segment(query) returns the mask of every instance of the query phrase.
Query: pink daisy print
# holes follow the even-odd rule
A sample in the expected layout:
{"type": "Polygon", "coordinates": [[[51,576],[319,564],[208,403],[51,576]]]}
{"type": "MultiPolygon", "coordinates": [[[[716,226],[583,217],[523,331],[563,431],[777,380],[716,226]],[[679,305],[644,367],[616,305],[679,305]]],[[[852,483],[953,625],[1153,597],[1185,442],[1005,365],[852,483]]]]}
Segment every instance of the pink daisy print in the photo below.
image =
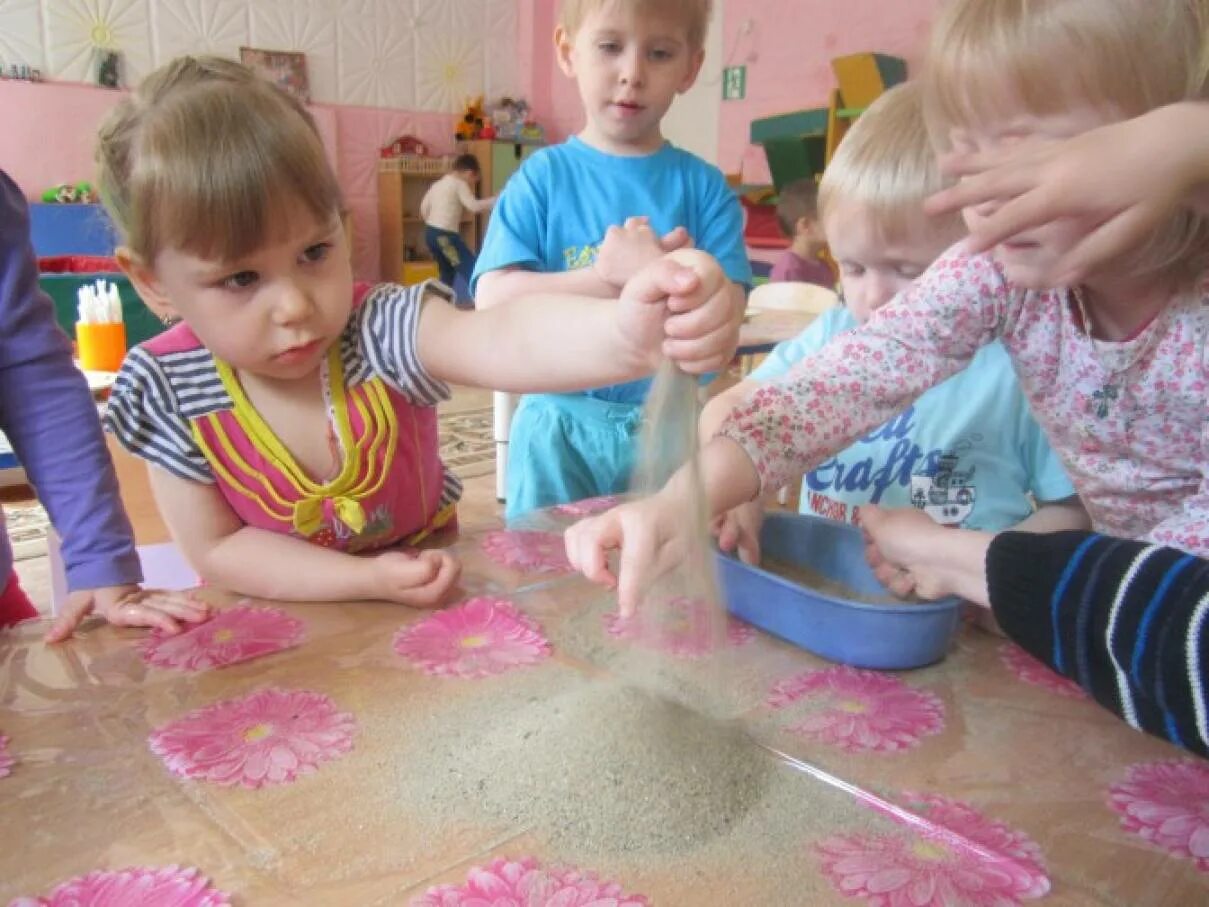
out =
{"type": "Polygon", "coordinates": [[[1021,682],[1043,688],[1058,695],[1071,698],[1088,698],[1088,694],[1076,683],[1058,674],[1017,645],[1010,643],[1003,643],[999,648],[999,655],[1006,668],[1021,682]]]}
{"type": "Polygon", "coordinates": [[[1030,868],[1048,885],[1041,847],[1026,834],[986,816],[968,803],[939,795],[937,794],[904,793],[904,808],[936,827],[940,833],[950,832],[982,849],[991,855],[1015,861],[1025,868],[1030,868]]]}
{"type": "Polygon", "coordinates": [[[945,727],[943,702],[934,693],[913,688],[894,676],[845,666],[834,666],[826,669],[807,671],[776,683],[765,702],[771,709],[782,709],[806,699],[808,711],[804,718],[789,727],[791,731],[851,753],[862,752],[890,753],[914,748],[925,737],[939,733],[945,727]]]}
{"type": "Polygon", "coordinates": [[[171,865],[162,868],[132,867],[114,871],[98,870],[60,884],[47,897],[19,898],[10,903],[10,907],[229,907],[229,895],[212,887],[207,878],[196,869],[171,865]]]}
{"type": "Polygon", "coordinates": [[[9,739],[6,735],[0,734],[0,778],[7,777],[11,772],[12,767],[15,763],[15,759],[8,750],[9,739]]]}
{"type": "Polygon", "coordinates": [[[684,658],[698,658],[711,653],[718,647],[720,633],[715,632],[714,621],[725,620],[725,645],[735,647],[749,642],[756,636],[753,628],[722,613],[704,599],[679,596],[668,601],[663,606],[638,612],[627,620],[615,612],[606,613],[603,618],[606,633],[615,638],[636,641],[651,648],[684,658]]]}
{"type": "Polygon", "coordinates": [[[199,671],[246,661],[295,646],[303,640],[303,622],[274,607],[255,607],[245,603],[219,612],[208,621],[176,635],[169,635],[154,629],[140,646],[144,660],[153,666],[188,671],[199,671]]]}
{"type": "Polygon", "coordinates": [[[571,571],[572,567],[566,556],[562,534],[531,530],[497,530],[486,533],[481,543],[483,551],[494,561],[503,566],[523,572],[540,573],[562,573],[571,571]]]}
{"type": "Polygon", "coordinates": [[[475,867],[470,871],[464,884],[434,886],[411,902],[411,907],[648,907],[649,901],[645,896],[625,894],[617,882],[601,881],[592,873],[571,868],[543,869],[535,858],[524,857],[517,860],[498,858],[485,867],[475,867]]]}
{"type": "Polygon", "coordinates": [[[504,598],[475,597],[457,606],[438,612],[418,623],[399,630],[394,640],[394,650],[429,675],[476,679],[503,673],[516,668],[534,665],[550,656],[551,648],[538,623],[504,598]]]}
{"type": "Polygon", "coordinates": [[[605,495],[557,505],[551,508],[552,512],[561,516],[578,517],[585,517],[606,511],[615,507],[620,503],[620,498],[615,495],[605,495]]]}
{"type": "Polygon", "coordinates": [[[1109,796],[1109,806],[1120,815],[1122,827],[1172,854],[1193,860],[1199,871],[1209,872],[1209,765],[1191,760],[1172,760],[1133,765],[1128,769],[1126,779],[1111,786],[1109,796]]]}
{"type": "Polygon", "coordinates": [[[151,733],[149,740],[151,750],[163,759],[170,772],[183,778],[198,779],[224,786],[240,786],[253,789],[268,785],[289,783],[351,750],[356,725],[352,714],[338,711],[334,702],[326,696],[310,691],[267,688],[243,697],[205,706],[151,733]]]}
{"type": "Polygon", "coordinates": [[[875,907],[1007,907],[1045,896],[1049,890],[1049,880],[1031,865],[1013,859],[997,857],[949,835],[911,835],[905,834],[857,834],[833,836],[814,845],[825,874],[839,894],[875,907]]]}

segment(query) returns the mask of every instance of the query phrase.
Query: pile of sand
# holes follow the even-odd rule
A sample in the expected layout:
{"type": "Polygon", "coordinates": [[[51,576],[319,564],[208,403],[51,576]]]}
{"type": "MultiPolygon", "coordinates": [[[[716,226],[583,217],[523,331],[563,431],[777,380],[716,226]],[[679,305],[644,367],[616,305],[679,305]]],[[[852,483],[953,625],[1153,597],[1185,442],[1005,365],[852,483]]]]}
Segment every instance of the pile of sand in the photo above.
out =
{"type": "Polygon", "coordinates": [[[609,682],[583,685],[512,708],[497,709],[478,722],[437,731],[423,743],[435,764],[411,777],[424,777],[426,790],[417,805],[445,814],[487,815],[519,827],[527,827],[564,851],[580,853],[683,853],[730,832],[760,801],[777,767],[735,727],[706,718],[681,705],[635,688],[609,682]]]}

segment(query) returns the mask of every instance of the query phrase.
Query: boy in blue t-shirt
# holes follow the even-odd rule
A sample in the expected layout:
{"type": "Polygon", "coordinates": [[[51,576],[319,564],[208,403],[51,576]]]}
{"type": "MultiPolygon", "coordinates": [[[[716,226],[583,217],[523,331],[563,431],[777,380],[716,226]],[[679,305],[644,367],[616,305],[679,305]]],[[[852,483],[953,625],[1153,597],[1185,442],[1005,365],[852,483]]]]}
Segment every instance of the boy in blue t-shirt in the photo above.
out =
{"type": "MultiPolygon", "coordinates": [[[[597,0],[563,0],[555,40],[560,68],[576,81],[587,119],[582,131],[564,143],[536,152],[510,179],[498,200],[476,266],[472,289],[478,306],[492,306],[524,293],[567,291],[614,297],[627,279],[648,262],[689,242],[715,257],[732,283],[721,291],[733,297],[733,325],[742,318],[743,286],[750,283],[750,267],[743,242],[741,208],[718,169],[664,141],[660,124],[676,95],[691,88],[702,65],[710,0],[643,4],[597,0]]],[[[506,495],[509,519],[534,508],[627,490],[648,379],[574,394],[526,395],[514,417],[509,443],[506,495]]]]}
{"type": "MultiPolygon", "coordinates": [[[[924,394],[913,406],[803,477],[800,511],[852,523],[860,505],[914,506],[945,526],[996,531],[1012,527],[1032,531],[1088,528],[1089,521],[1061,464],[1031,414],[1005,350],[998,342],[983,348],[966,369],[924,394]]],[[[943,186],[925,128],[919,92],[910,82],[883,95],[854,124],[825,170],[820,188],[820,212],[825,234],[839,269],[845,303],[822,314],[799,336],[778,346],[748,380],[712,399],[701,416],[701,436],[705,439],[758,384],[775,379],[892,300],[964,233],[959,214],[927,218],[922,201],[943,186]]],[[[756,564],[762,508],[756,501],[728,512],[717,525],[720,546],[756,564]]]]}

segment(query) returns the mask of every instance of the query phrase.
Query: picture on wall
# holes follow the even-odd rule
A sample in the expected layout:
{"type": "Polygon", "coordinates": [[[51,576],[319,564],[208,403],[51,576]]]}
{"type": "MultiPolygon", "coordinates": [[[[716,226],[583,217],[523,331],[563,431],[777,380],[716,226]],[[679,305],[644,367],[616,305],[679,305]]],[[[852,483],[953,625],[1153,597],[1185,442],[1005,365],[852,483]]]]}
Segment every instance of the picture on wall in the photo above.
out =
{"type": "Polygon", "coordinates": [[[303,101],[309,101],[309,89],[305,54],[300,52],[277,51],[246,47],[240,47],[240,61],[260,72],[272,81],[303,101]]]}

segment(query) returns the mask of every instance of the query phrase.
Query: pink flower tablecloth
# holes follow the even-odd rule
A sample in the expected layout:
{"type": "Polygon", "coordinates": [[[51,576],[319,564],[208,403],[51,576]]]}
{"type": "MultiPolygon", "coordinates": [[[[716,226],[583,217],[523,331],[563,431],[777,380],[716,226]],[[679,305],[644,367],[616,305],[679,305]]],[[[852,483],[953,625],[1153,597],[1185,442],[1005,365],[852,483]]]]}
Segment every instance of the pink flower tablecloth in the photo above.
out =
{"type": "Polygon", "coordinates": [[[206,596],[223,609],[213,625],[178,641],[94,624],[65,645],[44,646],[37,623],[0,633],[0,904],[226,905],[303,904],[523,905],[527,907],[843,905],[894,907],[1209,903],[1209,763],[1132,730],[1005,640],[966,626],[945,661],[913,672],[880,673],[833,665],[733,621],[713,648],[685,645],[675,624],[656,633],[616,618],[608,596],[565,571],[554,532],[496,530],[455,541],[465,565],[464,596],[437,613],[381,604],[294,605],[206,596]],[[663,855],[606,848],[566,851],[536,828],[479,811],[474,797],[454,815],[424,808],[441,784],[442,745],[492,746],[511,708],[609,677],[656,679],[700,699],[702,711],[746,732],[752,760],[768,760],[783,782],[774,820],[743,823],[723,842],[663,855]]]}

